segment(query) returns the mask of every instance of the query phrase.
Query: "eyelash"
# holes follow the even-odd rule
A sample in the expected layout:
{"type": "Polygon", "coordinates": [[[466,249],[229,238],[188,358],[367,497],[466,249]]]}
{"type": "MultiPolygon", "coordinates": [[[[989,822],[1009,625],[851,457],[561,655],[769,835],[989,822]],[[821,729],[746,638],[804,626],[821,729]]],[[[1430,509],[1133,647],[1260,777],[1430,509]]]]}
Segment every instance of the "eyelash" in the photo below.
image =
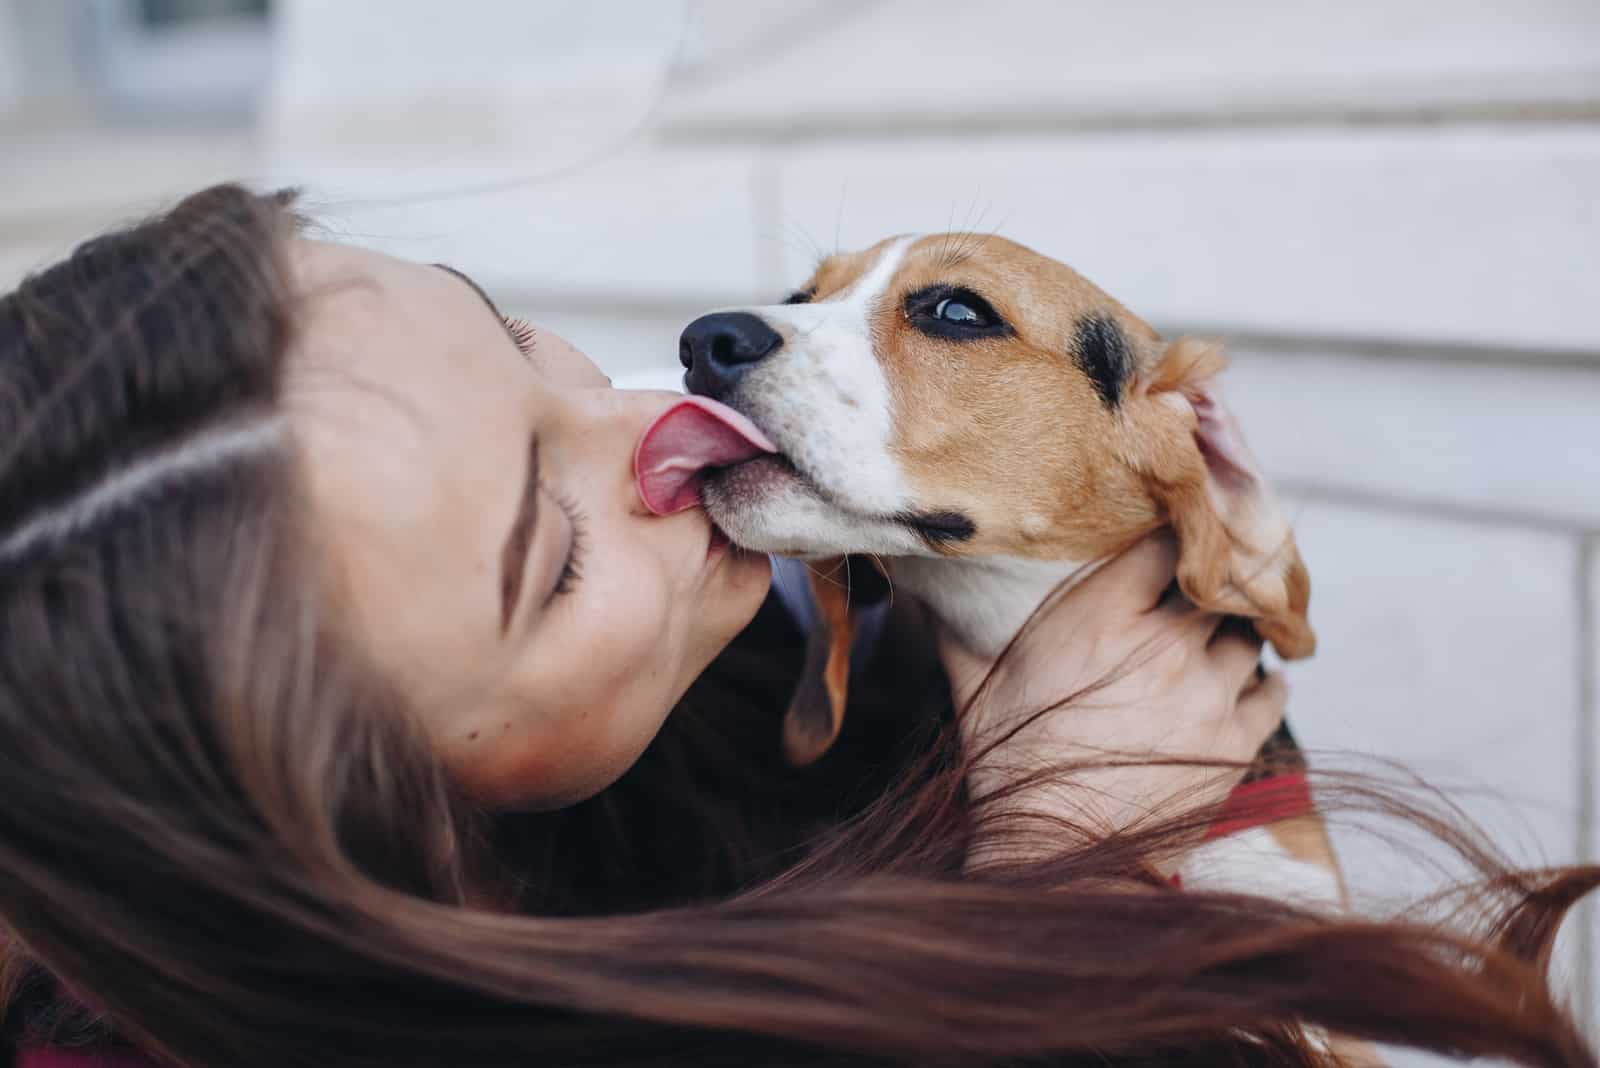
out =
{"type": "Polygon", "coordinates": [[[552,497],[565,514],[572,527],[572,538],[570,550],[550,599],[571,593],[581,579],[581,569],[586,548],[586,518],[581,510],[570,497],[552,492],[552,497]]]}
{"type": "Polygon", "coordinates": [[[536,347],[537,343],[536,329],[526,320],[518,317],[502,316],[504,323],[518,349],[526,356],[530,356],[536,347]]]}

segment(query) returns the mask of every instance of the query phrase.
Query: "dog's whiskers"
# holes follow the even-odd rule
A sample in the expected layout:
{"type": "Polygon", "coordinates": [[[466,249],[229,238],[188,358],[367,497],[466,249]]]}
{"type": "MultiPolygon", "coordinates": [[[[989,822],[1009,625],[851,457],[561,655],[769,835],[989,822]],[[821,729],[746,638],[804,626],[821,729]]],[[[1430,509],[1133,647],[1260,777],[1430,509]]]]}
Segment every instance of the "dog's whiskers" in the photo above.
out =
{"type": "Polygon", "coordinates": [[[812,273],[828,257],[826,251],[805,226],[795,219],[786,216],[782,223],[784,240],[792,246],[798,241],[803,241],[806,252],[813,264],[812,273]]]}
{"type": "Polygon", "coordinates": [[[820,571],[811,561],[802,561],[810,574],[817,579],[848,590],[848,567],[843,558],[839,558],[839,563],[827,572],[820,571]],[[841,582],[835,575],[842,570],[845,575],[845,581],[841,582]]]}
{"type": "Polygon", "coordinates": [[[872,553],[866,555],[873,563],[883,578],[888,590],[887,601],[892,606],[894,599],[895,589],[890,571],[880,554],[872,553]]]}

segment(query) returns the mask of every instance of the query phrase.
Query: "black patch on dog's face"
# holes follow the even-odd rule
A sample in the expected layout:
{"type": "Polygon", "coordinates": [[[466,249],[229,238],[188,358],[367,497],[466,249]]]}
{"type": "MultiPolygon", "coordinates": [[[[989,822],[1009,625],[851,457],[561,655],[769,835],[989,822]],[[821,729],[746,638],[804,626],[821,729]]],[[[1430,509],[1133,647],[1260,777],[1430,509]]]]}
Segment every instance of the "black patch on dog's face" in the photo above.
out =
{"type": "Polygon", "coordinates": [[[1075,361],[1090,379],[1108,408],[1115,408],[1119,404],[1123,387],[1134,371],[1133,358],[1125,337],[1114,321],[1104,316],[1090,316],[1078,321],[1073,351],[1075,361]]]}
{"type": "Polygon", "coordinates": [[[976,525],[969,517],[957,511],[933,511],[935,512],[909,513],[898,517],[904,524],[912,529],[932,547],[937,548],[958,544],[970,540],[976,533],[976,525]]]}

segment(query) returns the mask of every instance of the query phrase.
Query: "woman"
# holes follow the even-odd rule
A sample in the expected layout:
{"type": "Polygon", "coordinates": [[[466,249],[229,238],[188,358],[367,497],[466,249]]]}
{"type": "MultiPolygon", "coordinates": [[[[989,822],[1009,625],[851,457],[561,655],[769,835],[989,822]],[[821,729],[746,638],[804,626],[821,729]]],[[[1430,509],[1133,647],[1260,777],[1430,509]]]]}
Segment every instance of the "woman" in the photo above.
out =
{"type": "Polygon", "coordinates": [[[80,1037],[194,1065],[1326,1063],[1315,1028],[1544,1064],[1594,1063],[1544,981],[1544,957],[1560,915],[1595,873],[1515,881],[1489,935],[1330,920],[1279,902],[1175,890],[1164,876],[1282,716],[1282,684],[1256,678],[1256,643],[1164,599],[1173,554],[1159,539],[1122,555],[1045,613],[1026,643],[996,666],[945,656],[964,705],[987,674],[986,696],[957,717],[927,634],[897,623],[882,635],[835,753],[804,774],[778,759],[778,716],[798,668],[799,635],[768,591],[768,562],[722,548],[699,510],[656,518],[639,504],[629,462],[638,437],[671,397],[613,390],[588,360],[554,336],[502,317],[460,274],[300,239],[285,201],[222,186],[188,199],[169,216],[89,243],[0,303],[0,811],[0,899],[11,1034],[25,1066],[80,1037]],[[1092,687],[1095,707],[1041,709],[1092,687]],[[978,770],[1005,787],[968,798],[978,770]]]}

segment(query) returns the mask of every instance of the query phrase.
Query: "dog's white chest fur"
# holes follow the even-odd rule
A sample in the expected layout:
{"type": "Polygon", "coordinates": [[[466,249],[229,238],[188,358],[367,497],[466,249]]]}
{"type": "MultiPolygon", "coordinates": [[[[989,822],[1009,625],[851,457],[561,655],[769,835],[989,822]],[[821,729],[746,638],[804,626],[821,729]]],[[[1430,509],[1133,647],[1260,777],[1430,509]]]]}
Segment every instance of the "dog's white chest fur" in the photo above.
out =
{"type": "Polygon", "coordinates": [[[1002,651],[1042,602],[1067,577],[1084,566],[1080,562],[1048,561],[1011,557],[938,558],[906,557],[888,562],[896,590],[915,595],[925,603],[963,645],[976,654],[992,656],[1002,651]]]}

